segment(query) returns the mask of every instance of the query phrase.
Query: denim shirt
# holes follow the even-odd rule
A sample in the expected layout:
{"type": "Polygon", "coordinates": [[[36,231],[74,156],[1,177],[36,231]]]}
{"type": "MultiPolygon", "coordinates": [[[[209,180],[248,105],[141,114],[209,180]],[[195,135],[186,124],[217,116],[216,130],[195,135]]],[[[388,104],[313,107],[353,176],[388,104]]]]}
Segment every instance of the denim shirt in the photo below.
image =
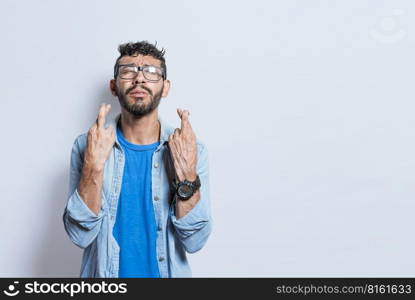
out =
{"type": "MultiPolygon", "coordinates": [[[[160,132],[160,144],[152,155],[152,190],[153,204],[158,231],[156,246],[160,274],[161,278],[178,277],[191,277],[192,273],[185,253],[193,253],[201,249],[205,244],[211,232],[212,225],[209,184],[208,156],[206,146],[197,138],[197,163],[196,170],[201,182],[199,202],[185,215],[177,220],[175,213],[175,206],[176,200],[171,182],[175,177],[174,167],[168,144],[168,139],[175,129],[167,124],[159,117],[161,127],[160,132]]],[[[78,189],[83,163],[84,152],[87,144],[87,132],[75,138],[72,149],[70,163],[69,190],[65,209],[63,215],[64,228],[72,242],[84,250],[81,265],[80,277],[118,277],[120,248],[112,233],[116,217],[125,161],[125,156],[117,137],[108,159],[105,163],[101,196],[101,209],[98,215],[91,211],[79,194],[78,189]]],[[[115,131],[120,113],[110,122],[115,131]]]]}

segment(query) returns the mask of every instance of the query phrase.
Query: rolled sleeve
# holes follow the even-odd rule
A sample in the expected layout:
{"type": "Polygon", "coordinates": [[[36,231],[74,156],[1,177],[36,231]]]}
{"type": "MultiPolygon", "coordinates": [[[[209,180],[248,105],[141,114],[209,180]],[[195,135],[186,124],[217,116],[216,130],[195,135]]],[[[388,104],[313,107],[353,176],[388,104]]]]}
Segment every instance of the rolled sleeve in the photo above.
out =
{"type": "Polygon", "coordinates": [[[103,211],[102,207],[98,215],[95,214],[85,203],[82,199],[78,192],[78,189],[76,189],[72,197],[69,199],[67,207],[68,217],[75,221],[78,225],[86,230],[91,230],[97,226],[97,222],[103,217],[103,211]]]}

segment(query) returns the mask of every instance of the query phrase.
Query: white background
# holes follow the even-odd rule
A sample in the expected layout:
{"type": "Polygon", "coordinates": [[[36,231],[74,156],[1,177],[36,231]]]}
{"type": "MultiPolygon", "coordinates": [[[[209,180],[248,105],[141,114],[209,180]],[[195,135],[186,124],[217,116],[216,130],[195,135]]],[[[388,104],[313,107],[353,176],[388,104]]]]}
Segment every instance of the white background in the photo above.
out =
{"type": "Polygon", "coordinates": [[[70,150],[77,135],[86,131],[94,121],[100,102],[113,103],[112,117],[119,109],[118,101],[108,90],[119,43],[147,40],[167,49],[168,76],[172,81],[171,94],[160,103],[160,115],[175,127],[180,125],[176,107],[186,108],[191,111],[190,119],[197,134],[208,146],[211,172],[211,196],[214,226],[210,239],[202,251],[188,256],[195,277],[399,276],[415,276],[415,202],[414,82],[415,3],[411,1],[352,0],[250,1],[24,1],[1,0],[0,4],[1,132],[0,277],[58,276],[79,276],[81,250],[71,243],[63,228],[62,216],[67,194],[70,150]]]}

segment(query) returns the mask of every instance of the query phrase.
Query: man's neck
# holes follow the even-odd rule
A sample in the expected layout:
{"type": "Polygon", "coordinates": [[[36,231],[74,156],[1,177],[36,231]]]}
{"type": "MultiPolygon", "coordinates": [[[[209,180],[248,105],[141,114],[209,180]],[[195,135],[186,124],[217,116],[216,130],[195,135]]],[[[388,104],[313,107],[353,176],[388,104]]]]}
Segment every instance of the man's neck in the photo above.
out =
{"type": "Polygon", "coordinates": [[[160,141],[160,124],[158,120],[158,110],[156,109],[149,114],[144,116],[137,117],[122,109],[120,118],[121,128],[123,135],[127,141],[134,144],[143,145],[151,144],[160,141]]]}

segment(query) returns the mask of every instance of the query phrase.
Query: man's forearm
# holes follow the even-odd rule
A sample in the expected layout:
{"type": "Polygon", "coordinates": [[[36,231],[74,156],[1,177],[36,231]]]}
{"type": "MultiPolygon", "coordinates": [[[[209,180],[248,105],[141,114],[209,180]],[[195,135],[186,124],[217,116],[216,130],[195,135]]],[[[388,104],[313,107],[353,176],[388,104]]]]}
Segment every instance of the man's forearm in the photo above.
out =
{"type": "Polygon", "coordinates": [[[98,169],[91,166],[86,162],[83,167],[78,189],[79,194],[87,206],[97,215],[99,214],[101,207],[101,195],[103,179],[103,169],[101,168],[98,169]]]}
{"type": "Polygon", "coordinates": [[[187,200],[184,201],[179,199],[175,194],[176,200],[176,218],[179,219],[187,214],[197,203],[200,199],[200,190],[197,190],[193,196],[187,200]]]}

